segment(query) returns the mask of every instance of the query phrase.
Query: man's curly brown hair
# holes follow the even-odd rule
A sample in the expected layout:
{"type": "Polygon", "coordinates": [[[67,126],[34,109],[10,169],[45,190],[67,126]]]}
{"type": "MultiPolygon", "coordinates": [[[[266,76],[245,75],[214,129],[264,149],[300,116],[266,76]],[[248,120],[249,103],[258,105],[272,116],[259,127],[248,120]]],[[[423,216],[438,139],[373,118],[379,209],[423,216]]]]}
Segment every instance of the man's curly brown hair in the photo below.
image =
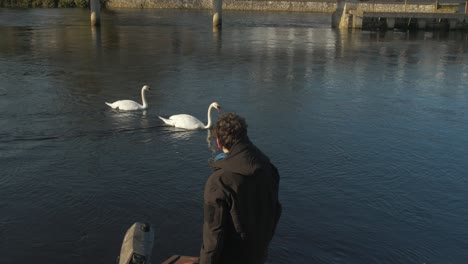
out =
{"type": "Polygon", "coordinates": [[[226,113],[221,115],[215,125],[212,131],[215,138],[219,139],[219,141],[225,148],[230,149],[236,143],[242,140],[247,139],[247,124],[244,118],[234,113],[226,113]]]}

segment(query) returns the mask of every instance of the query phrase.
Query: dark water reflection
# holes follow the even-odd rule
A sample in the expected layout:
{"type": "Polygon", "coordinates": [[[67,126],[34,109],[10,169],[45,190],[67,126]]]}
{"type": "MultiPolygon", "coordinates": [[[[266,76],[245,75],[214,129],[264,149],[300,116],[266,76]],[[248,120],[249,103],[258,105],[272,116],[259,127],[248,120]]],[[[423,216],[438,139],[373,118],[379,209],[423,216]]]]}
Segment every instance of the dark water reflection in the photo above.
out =
{"type": "Polygon", "coordinates": [[[104,12],[101,29],[89,28],[89,13],[85,10],[51,9],[17,10],[0,8],[0,238],[0,263],[112,263],[119,252],[124,233],[134,221],[149,221],[156,227],[154,264],[174,254],[197,255],[201,241],[203,185],[210,172],[207,161],[216,153],[207,131],[185,131],[164,127],[157,116],[189,112],[206,122],[206,109],[211,102],[218,101],[226,111],[235,111],[245,116],[249,123],[251,138],[278,164],[282,177],[280,196],[285,208],[278,232],[271,246],[271,263],[464,263],[468,258],[467,206],[467,121],[468,45],[467,34],[462,32],[352,32],[329,29],[329,15],[285,13],[225,12],[223,32],[212,32],[209,11],[151,10],[121,10],[104,12]],[[121,99],[140,100],[139,91],[144,83],[154,87],[149,96],[150,107],[146,112],[123,113],[110,110],[103,102],[121,99]]]}

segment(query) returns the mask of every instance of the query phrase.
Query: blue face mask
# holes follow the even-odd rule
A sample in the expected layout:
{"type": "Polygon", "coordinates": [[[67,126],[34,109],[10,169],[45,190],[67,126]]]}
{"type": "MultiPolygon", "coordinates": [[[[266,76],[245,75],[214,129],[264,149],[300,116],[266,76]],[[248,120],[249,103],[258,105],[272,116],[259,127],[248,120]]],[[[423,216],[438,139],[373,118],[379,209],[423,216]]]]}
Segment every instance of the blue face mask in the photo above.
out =
{"type": "Polygon", "coordinates": [[[225,158],[227,155],[226,153],[221,153],[217,155],[214,159],[214,161],[217,161],[225,158]]]}

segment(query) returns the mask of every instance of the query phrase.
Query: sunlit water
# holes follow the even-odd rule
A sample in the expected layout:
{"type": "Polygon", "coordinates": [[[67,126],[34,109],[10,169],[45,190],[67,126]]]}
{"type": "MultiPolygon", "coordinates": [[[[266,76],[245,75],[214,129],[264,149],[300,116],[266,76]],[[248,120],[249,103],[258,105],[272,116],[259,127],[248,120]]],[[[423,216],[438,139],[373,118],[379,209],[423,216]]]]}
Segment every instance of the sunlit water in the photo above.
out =
{"type": "Polygon", "coordinates": [[[206,109],[211,102],[218,101],[226,112],[234,111],[246,117],[251,139],[268,154],[281,172],[280,198],[285,209],[270,251],[270,263],[466,263],[468,259],[468,159],[468,95],[468,36],[462,32],[348,32],[330,28],[330,16],[325,14],[225,12],[223,32],[212,32],[210,11],[142,10],[103,11],[101,29],[90,29],[88,10],[40,9],[28,10],[0,9],[0,263],[115,263],[125,231],[136,221],[151,222],[157,231],[152,260],[156,264],[174,254],[198,255],[201,242],[203,186],[211,171],[207,162],[216,151],[206,130],[187,132],[165,127],[157,117],[186,112],[206,121],[206,109]],[[150,107],[146,112],[124,113],[112,110],[103,103],[123,99],[140,100],[140,89],[146,83],[154,89],[148,96],[150,107]]]}

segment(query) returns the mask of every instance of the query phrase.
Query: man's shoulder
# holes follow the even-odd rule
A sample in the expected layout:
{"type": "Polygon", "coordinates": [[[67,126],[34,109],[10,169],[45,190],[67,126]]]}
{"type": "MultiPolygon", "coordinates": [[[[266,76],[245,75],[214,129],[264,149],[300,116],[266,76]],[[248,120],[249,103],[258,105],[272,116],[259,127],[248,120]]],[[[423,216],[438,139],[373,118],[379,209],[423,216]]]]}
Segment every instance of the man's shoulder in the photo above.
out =
{"type": "Polygon", "coordinates": [[[207,182],[211,184],[216,184],[225,185],[229,183],[231,178],[234,173],[229,170],[225,168],[216,168],[216,169],[208,178],[207,182]]]}
{"type": "Polygon", "coordinates": [[[205,202],[220,200],[226,200],[226,195],[230,189],[229,185],[229,181],[228,181],[230,172],[223,169],[218,169],[212,173],[208,178],[206,182],[204,192],[205,202]]]}
{"type": "Polygon", "coordinates": [[[219,180],[221,176],[224,172],[224,170],[220,168],[216,168],[212,173],[207,179],[207,184],[213,184],[219,181],[219,180]]]}
{"type": "Polygon", "coordinates": [[[243,176],[224,168],[219,168],[211,174],[208,178],[206,183],[205,190],[213,192],[221,190],[224,193],[226,193],[233,189],[237,189],[236,185],[237,186],[241,183],[243,176]]]}

